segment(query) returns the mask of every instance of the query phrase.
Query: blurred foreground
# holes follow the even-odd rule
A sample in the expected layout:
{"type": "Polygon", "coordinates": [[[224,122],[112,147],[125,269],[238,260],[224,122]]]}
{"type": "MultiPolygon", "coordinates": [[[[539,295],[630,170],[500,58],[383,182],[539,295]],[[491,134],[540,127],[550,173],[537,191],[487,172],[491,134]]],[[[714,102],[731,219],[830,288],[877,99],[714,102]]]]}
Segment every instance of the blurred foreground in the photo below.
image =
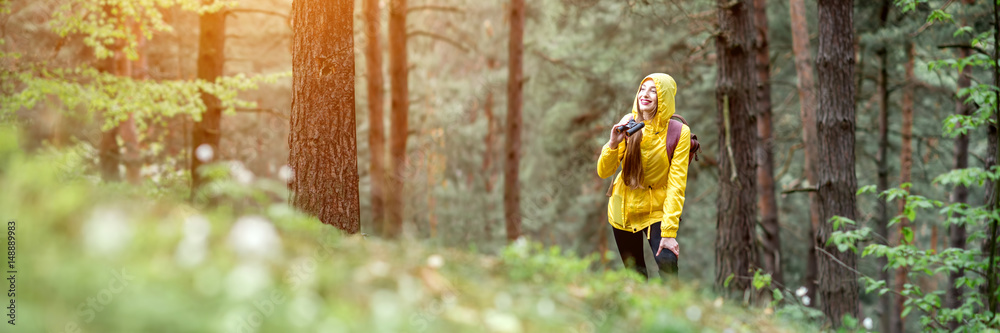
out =
{"type": "Polygon", "coordinates": [[[816,330],[799,324],[778,322],[769,310],[747,309],[715,298],[694,283],[644,283],[634,272],[595,269],[596,255],[585,258],[522,240],[493,255],[436,246],[413,240],[390,242],[363,236],[347,236],[272,199],[286,194],[274,181],[247,179],[236,165],[222,165],[210,170],[220,175],[208,191],[219,197],[218,209],[200,210],[161,191],[111,184],[101,184],[79,172],[83,154],[73,150],[50,150],[34,155],[25,154],[18,145],[16,130],[0,130],[0,212],[17,223],[16,332],[263,332],[288,331],[359,332],[549,331],[768,332],[816,330]]]}

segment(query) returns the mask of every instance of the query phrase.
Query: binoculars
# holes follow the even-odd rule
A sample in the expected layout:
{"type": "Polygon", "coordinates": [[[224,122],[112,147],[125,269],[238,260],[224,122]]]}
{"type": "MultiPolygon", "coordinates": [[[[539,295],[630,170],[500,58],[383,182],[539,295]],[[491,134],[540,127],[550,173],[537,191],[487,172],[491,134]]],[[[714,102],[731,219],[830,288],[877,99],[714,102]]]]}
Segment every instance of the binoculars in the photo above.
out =
{"type": "Polygon", "coordinates": [[[629,136],[640,130],[644,127],[644,122],[636,122],[632,119],[630,119],[627,124],[618,127],[618,132],[625,131],[627,136],[629,136]]]}

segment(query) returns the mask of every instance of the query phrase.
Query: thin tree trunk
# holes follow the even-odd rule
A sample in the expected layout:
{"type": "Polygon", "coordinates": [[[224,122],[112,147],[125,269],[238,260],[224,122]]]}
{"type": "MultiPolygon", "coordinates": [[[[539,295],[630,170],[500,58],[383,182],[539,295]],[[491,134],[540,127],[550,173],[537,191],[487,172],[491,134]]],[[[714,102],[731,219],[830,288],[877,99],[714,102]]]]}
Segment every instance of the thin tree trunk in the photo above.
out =
{"type": "Polygon", "coordinates": [[[372,223],[375,233],[379,235],[384,234],[386,227],[384,201],[385,176],[384,119],[383,113],[384,107],[384,83],[382,65],[382,52],[380,42],[378,0],[364,0],[364,6],[365,28],[367,40],[365,55],[367,71],[367,87],[369,110],[369,149],[371,156],[370,170],[371,184],[371,205],[373,216],[372,223]]]}
{"type": "MultiPolygon", "coordinates": [[[[198,171],[202,164],[210,163],[212,159],[203,160],[198,158],[197,151],[202,146],[210,148],[213,157],[217,159],[220,154],[219,145],[221,138],[221,124],[222,112],[221,103],[218,97],[202,90],[201,95],[202,101],[206,108],[199,121],[195,122],[192,133],[191,158],[191,194],[193,199],[197,191],[206,182],[198,171]]],[[[210,82],[216,82],[217,78],[222,76],[225,62],[225,53],[226,13],[224,9],[215,12],[202,14],[199,18],[200,30],[197,66],[198,79],[210,82]]],[[[202,0],[205,4],[213,2],[210,0],[202,0]]]]}
{"type": "MultiPolygon", "coordinates": [[[[484,139],[484,144],[485,148],[481,175],[484,182],[485,194],[486,198],[490,197],[493,190],[494,182],[493,162],[495,154],[494,147],[494,143],[496,135],[496,117],[493,111],[494,97],[493,90],[488,88],[486,91],[484,106],[484,113],[487,120],[487,132],[484,139]]],[[[483,212],[484,222],[485,241],[489,241],[492,235],[492,231],[491,227],[493,222],[490,217],[494,208],[494,200],[486,199],[486,210],[483,212]]],[[[487,67],[491,72],[497,65],[496,60],[490,57],[487,61],[487,67]]]]}
{"type": "Polygon", "coordinates": [[[519,165],[521,146],[521,113],[523,101],[522,85],[523,81],[523,40],[525,13],[525,7],[524,0],[511,0],[510,30],[508,74],[508,111],[507,118],[504,175],[504,206],[506,225],[506,232],[508,241],[515,241],[521,235],[521,221],[519,183],[519,165]]]}
{"type": "MultiPolygon", "coordinates": [[[[815,170],[819,153],[818,141],[816,131],[816,120],[815,111],[817,106],[811,54],[806,14],[803,0],[789,0],[791,26],[793,43],[793,50],[798,80],[797,85],[799,97],[805,160],[804,169],[805,176],[811,186],[817,186],[818,180],[815,170]]],[[[819,227],[819,202],[816,192],[809,192],[809,231],[810,239],[807,269],[803,286],[807,287],[807,296],[813,300],[817,300],[815,291],[818,278],[817,270],[816,231],[819,227]]]]}
{"type": "Polygon", "coordinates": [[[295,173],[289,184],[294,194],[292,201],[295,206],[317,217],[323,223],[332,225],[348,233],[360,232],[360,209],[358,183],[354,77],[353,0],[293,0],[293,19],[293,97],[291,109],[289,140],[289,164],[295,173]]]}
{"type": "MultiPolygon", "coordinates": [[[[910,183],[911,179],[912,157],[913,92],[913,87],[910,83],[914,77],[914,70],[913,43],[905,42],[905,51],[907,60],[904,66],[904,84],[901,106],[902,115],[901,134],[901,145],[900,156],[901,160],[900,169],[900,185],[910,183]]],[[[903,310],[905,297],[895,297],[893,310],[894,310],[890,331],[895,332],[905,332],[905,322],[901,315],[903,310]]],[[[902,292],[905,284],[907,283],[909,270],[905,266],[896,269],[893,287],[897,293],[902,292]]],[[[909,221],[904,217],[900,221],[893,237],[893,245],[908,244],[903,234],[903,228],[909,228],[909,221]]],[[[902,213],[906,200],[900,200],[898,207],[898,213],[902,213]]]]}
{"type": "MultiPolygon", "coordinates": [[[[944,307],[953,309],[959,307],[963,302],[963,288],[955,286],[957,280],[965,274],[964,270],[950,273],[944,307]]],[[[954,170],[968,168],[969,146],[969,137],[967,133],[956,137],[954,147],[955,153],[954,170]]],[[[949,228],[949,247],[965,250],[967,234],[964,225],[952,224],[949,228]]],[[[968,203],[968,188],[960,184],[954,188],[951,194],[951,203],[968,203]]],[[[957,90],[961,90],[970,86],[970,73],[971,67],[966,67],[957,80],[957,90]]],[[[972,108],[966,105],[961,98],[956,98],[955,109],[956,114],[966,116],[971,115],[972,108]]],[[[958,57],[963,58],[971,55],[970,49],[958,49],[958,57]]],[[[949,323],[949,328],[953,331],[960,327],[960,321],[953,321],[949,323]]]]}
{"type": "Polygon", "coordinates": [[[759,206],[762,228],[764,232],[762,245],[764,253],[763,261],[766,271],[770,273],[773,281],[780,285],[784,285],[781,257],[780,225],[778,218],[778,208],[775,194],[774,177],[772,130],[772,115],[770,95],[771,91],[769,75],[770,63],[768,41],[768,28],[766,10],[766,0],[754,0],[754,19],[756,26],[755,50],[756,54],[756,67],[758,80],[757,93],[757,128],[759,139],[757,175],[759,195],[759,206]]]}
{"type": "Polygon", "coordinates": [[[391,173],[388,178],[390,183],[389,191],[385,197],[386,212],[388,221],[385,234],[390,237],[397,237],[402,233],[404,206],[403,195],[406,164],[406,144],[408,137],[408,112],[409,108],[408,93],[408,65],[406,27],[406,20],[407,0],[390,0],[388,37],[389,43],[389,66],[391,86],[391,112],[390,145],[391,173]]]}
{"type": "MultiPolygon", "coordinates": [[[[108,130],[102,131],[99,146],[99,168],[101,172],[102,178],[105,182],[116,182],[121,180],[121,174],[119,168],[122,158],[121,151],[117,140],[120,126],[117,125],[108,130]]],[[[99,71],[113,75],[121,75],[118,71],[118,51],[125,43],[119,40],[114,47],[115,51],[113,56],[103,59],[99,61],[99,71]]],[[[106,4],[102,6],[103,15],[107,20],[117,23],[119,19],[114,12],[114,6],[106,4]]],[[[102,116],[102,122],[105,120],[102,116]]]]}
{"type": "MultiPolygon", "coordinates": [[[[839,252],[835,246],[825,246],[834,229],[829,219],[836,216],[857,220],[856,197],[857,183],[854,164],[855,126],[855,88],[853,80],[855,62],[853,48],[853,0],[820,0],[818,5],[819,29],[819,51],[817,62],[819,69],[819,103],[822,107],[817,112],[817,132],[820,142],[818,171],[819,181],[820,218],[819,241],[825,252],[818,255],[818,261],[820,308],[835,327],[839,327],[844,314],[858,318],[858,282],[855,274],[857,257],[853,252],[839,252]]],[[[852,225],[846,224],[840,228],[851,229],[852,225]]]]}
{"type": "MultiPolygon", "coordinates": [[[[984,293],[987,299],[987,309],[995,315],[1000,305],[1000,299],[996,296],[1000,283],[997,270],[997,257],[1000,250],[998,236],[1000,236],[1000,221],[991,218],[987,230],[987,238],[984,242],[983,249],[987,256],[988,260],[986,275],[987,282],[984,293]]],[[[993,115],[994,125],[989,126],[990,130],[989,137],[988,168],[995,166],[1000,152],[1000,136],[997,128],[1000,124],[1000,91],[994,89],[994,99],[995,103],[993,115]]],[[[991,212],[1000,209],[1000,194],[997,190],[998,185],[994,182],[988,192],[988,205],[991,212]]],[[[995,63],[1000,58],[1000,44],[1000,33],[994,33],[994,53],[992,59],[995,63]]],[[[993,20],[994,25],[1000,25],[1000,4],[993,2],[993,20]]],[[[993,65],[993,83],[994,87],[1000,87],[1000,67],[993,65]]]]}
{"type": "MultiPolygon", "coordinates": [[[[877,93],[879,97],[879,108],[878,119],[879,137],[877,155],[878,168],[877,173],[877,189],[879,194],[888,189],[888,178],[889,172],[887,151],[889,146],[888,135],[888,111],[889,95],[887,87],[888,83],[888,70],[887,49],[884,44],[876,52],[880,64],[877,85],[877,93]]],[[[881,312],[880,326],[882,332],[891,332],[891,327],[895,327],[894,320],[898,320],[894,306],[892,293],[886,293],[879,297],[881,312]]],[[[878,196],[878,203],[876,227],[876,233],[880,235],[876,240],[879,244],[888,245],[889,230],[888,232],[889,213],[887,203],[884,197],[878,196]]],[[[891,285],[889,272],[886,268],[888,262],[886,257],[879,257],[876,262],[879,269],[879,279],[891,285]]],[[[885,27],[892,4],[890,0],[883,0],[880,15],[880,27],[885,27]]]]}
{"type": "MultiPolygon", "coordinates": [[[[136,125],[133,113],[129,112],[127,118],[118,125],[118,133],[122,141],[124,153],[122,156],[122,161],[125,166],[125,179],[132,184],[138,184],[140,180],[139,174],[139,158],[140,158],[137,132],[136,125]]],[[[115,59],[116,73],[119,77],[132,78],[132,62],[128,57],[124,51],[124,46],[115,52],[115,59]]],[[[133,24],[122,21],[121,24],[133,24]]]]}
{"type": "Polygon", "coordinates": [[[119,165],[121,162],[121,155],[117,139],[119,129],[119,125],[112,128],[101,133],[101,140],[99,146],[99,168],[101,171],[102,179],[106,182],[116,182],[121,180],[121,175],[119,169],[119,165]]]}
{"type": "Polygon", "coordinates": [[[753,270],[758,267],[755,231],[756,190],[755,155],[757,136],[754,115],[756,111],[757,79],[755,70],[753,6],[750,0],[737,1],[728,6],[726,0],[718,0],[719,8],[717,15],[721,33],[716,38],[717,61],[719,70],[716,85],[719,136],[720,148],[719,158],[720,178],[717,202],[716,271],[715,287],[732,296],[743,297],[745,293],[751,293],[753,270]],[[730,285],[725,289],[726,280],[730,285]]]}
{"type": "MultiPolygon", "coordinates": [[[[126,144],[126,179],[133,185],[141,183],[141,169],[142,165],[141,146],[138,136],[136,122],[134,114],[130,114],[125,127],[122,133],[123,140],[126,144]]],[[[129,67],[130,75],[133,79],[143,81],[148,79],[148,52],[147,48],[148,42],[145,37],[138,30],[138,24],[132,24],[137,42],[136,49],[138,58],[134,61],[130,62],[129,67]]]]}
{"type": "MultiPolygon", "coordinates": [[[[888,137],[888,101],[889,95],[887,87],[888,78],[887,67],[887,56],[885,48],[877,51],[880,63],[877,92],[879,96],[879,112],[878,116],[879,138],[877,155],[878,169],[877,189],[879,193],[888,189],[889,183],[888,177],[889,171],[887,150],[889,146],[888,137]]],[[[880,305],[883,310],[881,323],[883,332],[893,332],[890,328],[896,326],[895,321],[899,321],[892,298],[894,297],[892,293],[886,293],[880,297],[880,305]]],[[[887,242],[889,235],[888,223],[890,218],[887,202],[884,197],[878,196],[878,209],[876,227],[876,232],[881,236],[877,241],[883,245],[891,245],[887,242]]],[[[878,257],[877,264],[880,269],[879,278],[891,286],[895,283],[890,280],[889,271],[885,268],[888,262],[886,257],[878,257]]]]}
{"type": "MultiPolygon", "coordinates": [[[[485,149],[483,157],[482,175],[486,192],[491,194],[494,184],[493,166],[495,155],[495,149],[496,131],[498,126],[496,121],[496,117],[493,111],[494,101],[493,89],[487,89],[484,104],[484,114],[487,119],[487,132],[484,138],[484,143],[485,149]]],[[[499,66],[497,61],[491,57],[487,61],[487,67],[490,72],[499,66]]]]}

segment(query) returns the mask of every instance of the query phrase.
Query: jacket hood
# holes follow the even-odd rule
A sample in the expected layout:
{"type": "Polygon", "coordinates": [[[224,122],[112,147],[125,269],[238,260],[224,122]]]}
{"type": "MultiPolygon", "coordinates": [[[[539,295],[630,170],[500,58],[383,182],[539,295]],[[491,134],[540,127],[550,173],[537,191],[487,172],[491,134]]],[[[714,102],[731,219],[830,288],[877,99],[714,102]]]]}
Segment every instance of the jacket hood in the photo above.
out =
{"type": "Polygon", "coordinates": [[[653,120],[645,120],[647,126],[655,133],[659,133],[667,128],[669,121],[675,110],[675,97],[677,89],[676,83],[670,75],[662,73],[655,73],[647,76],[641,81],[640,86],[636,93],[636,96],[632,105],[632,114],[634,119],[638,119],[639,110],[638,109],[638,101],[642,83],[652,79],[655,85],[657,94],[657,110],[653,120]]]}

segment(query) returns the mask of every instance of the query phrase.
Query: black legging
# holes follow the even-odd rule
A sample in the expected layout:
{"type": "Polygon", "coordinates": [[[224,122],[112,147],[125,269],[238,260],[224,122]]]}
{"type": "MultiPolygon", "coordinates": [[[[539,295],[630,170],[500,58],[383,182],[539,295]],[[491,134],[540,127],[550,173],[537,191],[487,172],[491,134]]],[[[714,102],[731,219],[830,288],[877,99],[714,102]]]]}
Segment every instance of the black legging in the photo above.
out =
{"type": "MultiPolygon", "coordinates": [[[[624,231],[612,227],[614,236],[623,262],[625,266],[633,268],[648,279],[649,275],[647,271],[644,259],[644,254],[643,241],[646,241],[645,229],[635,232],[624,231]]],[[[668,275],[676,275],[678,270],[678,258],[673,252],[667,249],[663,249],[659,255],[655,256],[661,240],[660,229],[660,221],[650,226],[650,233],[648,241],[654,255],[655,261],[659,267],[661,277],[668,275]]]]}

